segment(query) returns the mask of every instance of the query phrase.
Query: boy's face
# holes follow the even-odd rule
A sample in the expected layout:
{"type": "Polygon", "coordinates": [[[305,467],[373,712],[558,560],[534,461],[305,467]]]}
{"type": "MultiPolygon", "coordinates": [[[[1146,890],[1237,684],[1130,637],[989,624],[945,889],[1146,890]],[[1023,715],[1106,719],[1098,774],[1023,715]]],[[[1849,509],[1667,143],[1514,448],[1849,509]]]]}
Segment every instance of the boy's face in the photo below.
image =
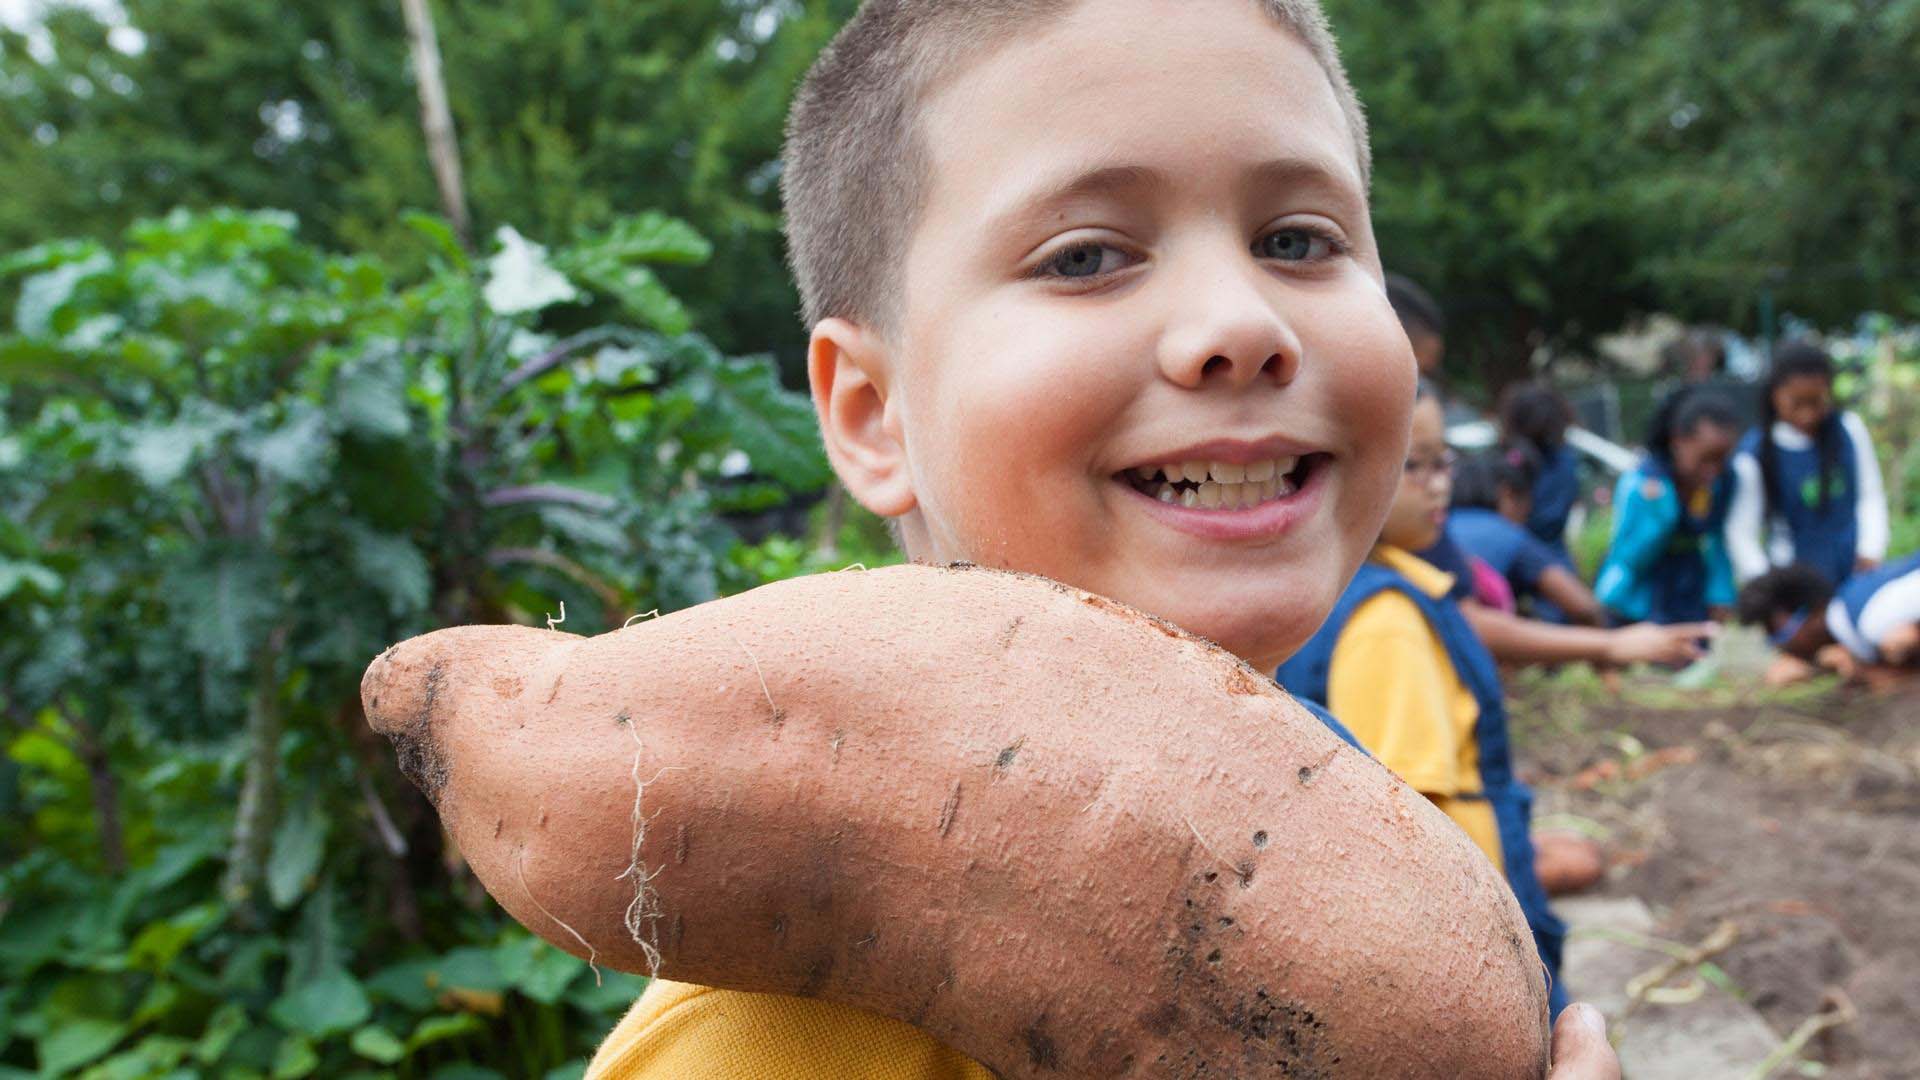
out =
{"type": "Polygon", "coordinates": [[[1136,605],[1210,638],[1264,667],[1281,661],[1317,629],[1372,542],[1401,471],[1415,371],[1407,340],[1385,299],[1354,142],[1328,80],[1304,46],[1247,0],[1090,0],[963,68],[933,92],[918,120],[931,165],[924,211],[908,249],[899,328],[885,342],[886,420],[910,494],[902,526],[910,555],[925,561],[965,560],[1050,576],[1136,605]]]}

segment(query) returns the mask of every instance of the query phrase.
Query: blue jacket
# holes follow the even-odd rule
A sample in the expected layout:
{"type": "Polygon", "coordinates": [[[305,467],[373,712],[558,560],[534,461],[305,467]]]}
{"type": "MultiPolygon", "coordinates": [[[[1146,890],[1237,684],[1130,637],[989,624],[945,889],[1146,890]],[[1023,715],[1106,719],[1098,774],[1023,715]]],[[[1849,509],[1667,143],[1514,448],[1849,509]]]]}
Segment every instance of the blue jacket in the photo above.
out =
{"type": "Polygon", "coordinates": [[[1537,949],[1548,970],[1551,1007],[1556,1016],[1568,1001],[1558,979],[1567,926],[1550,911],[1547,897],[1535,873],[1529,827],[1533,794],[1513,774],[1503,693],[1496,664],[1451,599],[1433,599],[1394,570],[1372,561],[1364,564],[1318,633],[1276,673],[1280,683],[1297,698],[1326,704],[1335,646],[1346,624],[1363,603],[1387,589],[1397,590],[1415,603],[1443,645],[1464,686],[1472,693],[1479,708],[1475,736],[1484,798],[1490,803],[1497,823],[1506,876],[1534,933],[1537,949]]]}
{"type": "MultiPolygon", "coordinates": [[[[1792,542],[1795,561],[1816,567],[1836,585],[1846,581],[1854,571],[1858,538],[1857,502],[1859,487],[1857,450],[1837,410],[1824,421],[1822,434],[1833,441],[1837,458],[1828,476],[1826,501],[1821,502],[1818,440],[1799,450],[1775,445],[1770,454],[1777,475],[1765,491],[1768,524],[1783,523],[1792,542]]],[[[1762,432],[1757,428],[1746,433],[1739,450],[1763,466],[1762,432]]]]}
{"type": "Polygon", "coordinates": [[[1628,621],[1651,621],[1668,624],[1706,620],[1710,606],[1731,606],[1735,598],[1732,570],[1725,550],[1723,531],[1732,488],[1732,476],[1723,472],[1709,493],[1704,511],[1682,507],[1670,473],[1658,459],[1650,456],[1621,477],[1616,490],[1612,541],[1595,583],[1595,594],[1608,609],[1628,621]]]}

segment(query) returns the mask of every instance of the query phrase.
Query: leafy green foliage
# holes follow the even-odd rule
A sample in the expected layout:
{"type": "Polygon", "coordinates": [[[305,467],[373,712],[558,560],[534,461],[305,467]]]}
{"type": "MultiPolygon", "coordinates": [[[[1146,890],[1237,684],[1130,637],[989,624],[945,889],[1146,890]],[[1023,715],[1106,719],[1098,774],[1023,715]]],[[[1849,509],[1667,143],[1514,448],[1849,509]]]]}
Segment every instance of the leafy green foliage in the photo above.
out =
{"type": "Polygon", "coordinates": [[[216,210],[134,222],[117,244],[52,243],[2,259],[19,298],[0,347],[10,375],[0,394],[0,613],[16,631],[0,640],[1,800],[10,808],[0,850],[0,1067],[54,1076],[568,1075],[637,991],[637,980],[601,973],[512,927],[462,874],[449,881],[433,812],[399,779],[357,712],[358,673],[387,643],[441,624],[565,615],[568,629],[602,630],[638,611],[690,604],[759,580],[741,562],[729,512],[787,504],[828,481],[806,400],[783,390],[766,360],[733,358],[684,330],[685,312],[664,290],[622,292],[655,266],[704,259],[707,244],[684,222],[648,213],[551,252],[522,241],[472,261],[428,218],[413,222],[429,271],[405,279],[372,257],[335,255],[305,243],[290,215],[216,210]]]}
{"type": "MultiPolygon", "coordinates": [[[[642,218],[627,226],[633,242],[670,245],[639,255],[661,273],[628,259],[616,275],[582,272],[580,285],[669,311],[681,304],[729,350],[765,350],[795,341],[797,300],[783,267],[778,232],[777,156],[788,98],[805,66],[854,6],[851,0],[677,0],[641,5],[539,0],[503,5],[475,0],[441,0],[434,7],[478,238],[508,223],[555,248],[620,225],[629,207],[661,207],[692,226],[676,235],[651,235],[642,218]],[[694,273],[690,253],[709,245],[717,257],[694,273]]],[[[438,204],[422,138],[399,6],[383,0],[288,6],[257,0],[125,0],[120,7],[146,37],[139,51],[116,49],[106,29],[78,8],[47,20],[53,52],[36,56],[19,35],[0,32],[0,174],[8,177],[8,199],[0,205],[0,250],[58,235],[89,234],[103,241],[129,222],[178,204],[272,206],[292,211],[328,244],[372,251],[410,268],[425,262],[408,210],[438,204]]],[[[671,333],[687,325],[646,320],[671,333]]]]}

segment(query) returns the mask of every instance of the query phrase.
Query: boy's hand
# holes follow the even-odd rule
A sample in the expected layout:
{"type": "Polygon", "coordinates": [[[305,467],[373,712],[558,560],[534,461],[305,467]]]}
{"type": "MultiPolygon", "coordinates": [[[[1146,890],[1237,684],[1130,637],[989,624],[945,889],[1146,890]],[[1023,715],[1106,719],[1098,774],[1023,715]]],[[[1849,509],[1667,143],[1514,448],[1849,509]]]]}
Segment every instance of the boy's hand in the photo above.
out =
{"type": "Polygon", "coordinates": [[[1702,642],[1716,637],[1720,629],[1714,622],[1665,626],[1649,623],[1640,623],[1613,631],[1607,645],[1607,658],[1610,663],[1624,665],[1639,662],[1658,664],[1683,665],[1699,659],[1706,653],[1702,642]]]}
{"type": "Polygon", "coordinates": [[[1856,557],[1855,566],[1855,571],[1859,573],[1869,572],[1877,569],[1882,565],[1881,560],[1864,556],[1856,557]]]}
{"type": "Polygon", "coordinates": [[[1601,1013],[1591,1005],[1576,1003],[1564,1010],[1553,1030],[1551,1067],[1547,1080],[1620,1080],[1621,1070],[1617,1055],[1607,1039],[1605,1020],[1601,1013]]]}

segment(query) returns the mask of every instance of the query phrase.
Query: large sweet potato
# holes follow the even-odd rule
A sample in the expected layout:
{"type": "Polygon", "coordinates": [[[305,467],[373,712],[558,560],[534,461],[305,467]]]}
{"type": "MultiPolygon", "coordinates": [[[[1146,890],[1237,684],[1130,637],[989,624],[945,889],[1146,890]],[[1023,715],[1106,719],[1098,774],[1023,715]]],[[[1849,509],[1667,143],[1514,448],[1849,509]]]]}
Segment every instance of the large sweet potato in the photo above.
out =
{"type": "Polygon", "coordinates": [[[1340,742],[1265,678],[1221,650],[1129,608],[1043,579],[980,570],[903,567],[792,580],[592,639],[514,626],[448,629],[400,644],[373,662],[362,685],[367,713],[429,795],[482,882],[514,916],[559,946],[614,966],[724,987],[821,996],[910,1021],[1005,1075],[1541,1076],[1549,1038],[1541,971],[1522,916],[1497,871],[1440,812],[1374,762],[1340,742]]]}

